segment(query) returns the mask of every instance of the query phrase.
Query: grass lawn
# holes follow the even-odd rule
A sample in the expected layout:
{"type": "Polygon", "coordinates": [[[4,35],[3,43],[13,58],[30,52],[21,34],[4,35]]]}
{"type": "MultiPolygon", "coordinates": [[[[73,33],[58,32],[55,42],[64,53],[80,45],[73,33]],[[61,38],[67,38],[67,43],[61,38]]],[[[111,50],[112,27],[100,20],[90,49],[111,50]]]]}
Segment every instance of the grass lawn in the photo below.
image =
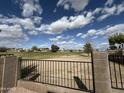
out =
{"type": "Polygon", "coordinates": [[[14,55],[19,57],[26,58],[39,59],[43,59],[54,58],[64,56],[71,56],[75,55],[80,56],[88,56],[86,54],[82,55],[82,53],[76,52],[55,52],[57,53],[49,52],[7,52],[3,53],[0,53],[1,54],[14,54],[14,55]]]}

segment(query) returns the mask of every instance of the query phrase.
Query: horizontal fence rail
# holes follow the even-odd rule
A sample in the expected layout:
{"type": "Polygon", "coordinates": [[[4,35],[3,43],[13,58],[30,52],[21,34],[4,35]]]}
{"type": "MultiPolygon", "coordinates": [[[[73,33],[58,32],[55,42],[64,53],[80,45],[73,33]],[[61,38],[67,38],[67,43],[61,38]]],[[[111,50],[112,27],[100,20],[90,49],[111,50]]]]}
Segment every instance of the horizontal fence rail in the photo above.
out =
{"type": "Polygon", "coordinates": [[[21,59],[21,79],[31,81],[47,84],[69,88],[84,91],[93,92],[93,85],[92,68],[92,64],[91,62],[75,61],[69,61],[53,60],[43,60],[27,59],[21,59]]]}
{"type": "Polygon", "coordinates": [[[109,55],[108,58],[109,58],[109,62],[110,74],[111,84],[112,88],[120,89],[124,89],[124,56],[120,55],[109,55]]]}

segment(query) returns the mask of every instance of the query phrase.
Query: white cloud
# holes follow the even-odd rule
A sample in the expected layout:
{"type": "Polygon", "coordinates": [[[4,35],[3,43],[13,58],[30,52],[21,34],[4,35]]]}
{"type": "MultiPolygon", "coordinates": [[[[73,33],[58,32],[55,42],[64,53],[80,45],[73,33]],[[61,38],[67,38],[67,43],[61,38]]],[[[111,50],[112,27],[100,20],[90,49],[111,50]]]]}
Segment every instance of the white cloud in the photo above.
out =
{"type": "Polygon", "coordinates": [[[28,33],[31,35],[38,35],[38,32],[36,31],[29,31],[28,33]]]}
{"type": "Polygon", "coordinates": [[[65,4],[64,7],[65,10],[69,10],[70,7],[69,4],[65,4]]]}
{"type": "Polygon", "coordinates": [[[15,25],[11,26],[7,25],[3,24],[5,25],[0,25],[0,29],[3,31],[0,33],[0,37],[5,38],[14,38],[15,39],[20,38],[24,38],[25,35],[24,34],[22,31],[21,27],[19,26],[21,25],[15,25]]]}
{"type": "Polygon", "coordinates": [[[39,45],[40,48],[50,48],[50,45],[46,43],[39,45]]]}
{"type": "Polygon", "coordinates": [[[91,36],[95,35],[97,31],[94,29],[92,29],[88,31],[87,32],[86,34],[80,33],[79,32],[76,36],[83,38],[83,39],[89,36],[91,36]]]}
{"type": "Polygon", "coordinates": [[[67,29],[69,26],[69,22],[67,18],[68,17],[62,17],[61,19],[51,23],[49,26],[49,30],[52,32],[57,32],[55,33],[61,32],[65,30],[67,30],[67,29]]]}
{"type": "Polygon", "coordinates": [[[117,25],[112,26],[108,28],[107,27],[106,33],[110,35],[112,34],[121,32],[124,33],[124,24],[119,24],[117,25]]]}
{"type": "Polygon", "coordinates": [[[82,38],[84,39],[85,38],[89,35],[86,34],[82,34],[81,37],[82,38]]]}
{"type": "Polygon", "coordinates": [[[107,0],[105,4],[106,5],[112,6],[111,5],[113,4],[113,0],[107,0]]]}
{"type": "Polygon", "coordinates": [[[62,42],[61,42],[59,46],[62,48],[60,49],[71,49],[80,50],[78,49],[82,50],[83,49],[83,45],[84,44],[73,41],[70,41],[66,42],[68,41],[64,41],[62,42]]]}
{"type": "Polygon", "coordinates": [[[33,20],[34,23],[39,25],[41,23],[42,17],[36,16],[35,17],[34,15],[33,20]]]}
{"type": "Polygon", "coordinates": [[[63,48],[66,49],[83,49],[82,46],[83,48],[83,44],[76,42],[74,37],[72,36],[68,36],[59,35],[59,36],[54,37],[56,38],[51,38],[48,40],[52,41],[53,44],[59,45],[59,46],[62,50],[63,48]]]}
{"type": "Polygon", "coordinates": [[[102,14],[104,14],[97,18],[99,19],[96,20],[101,21],[109,17],[110,16],[114,15],[116,13],[117,9],[117,7],[115,6],[111,6],[113,7],[104,7],[101,12],[102,14]]]}
{"type": "Polygon", "coordinates": [[[64,9],[69,9],[69,7],[70,7],[76,11],[80,11],[84,10],[84,8],[88,5],[89,1],[90,0],[59,0],[57,4],[58,8],[60,6],[64,6],[64,9]]]}
{"type": "Polygon", "coordinates": [[[20,0],[21,2],[20,1],[21,5],[20,3],[22,10],[22,16],[26,17],[30,17],[34,15],[34,13],[39,14],[41,14],[43,10],[42,9],[39,3],[39,0],[20,0]]]}
{"type": "Polygon", "coordinates": [[[55,42],[55,43],[65,41],[71,40],[75,39],[71,36],[67,36],[59,35],[54,38],[49,38],[50,41],[55,42]]]}
{"type": "Polygon", "coordinates": [[[29,18],[23,18],[25,19],[16,17],[10,18],[3,17],[1,18],[0,19],[0,23],[5,24],[17,24],[22,26],[26,29],[30,29],[34,28],[34,24],[32,20],[29,18]]]}
{"type": "MultiPolygon", "coordinates": [[[[65,31],[73,29],[80,28],[92,22],[94,18],[91,12],[89,12],[85,15],[70,16],[70,17],[65,16],[49,24],[42,24],[38,27],[37,28],[34,24],[34,21],[30,22],[28,23],[30,23],[29,26],[29,31],[31,28],[31,31],[34,31],[32,32],[30,32],[28,33],[33,35],[34,32],[34,34],[35,35],[37,35],[37,33],[41,33],[52,34],[58,34],[63,32],[64,31],[65,31]]],[[[26,27],[28,27],[27,25],[26,27]]]]}
{"type": "Polygon", "coordinates": [[[123,12],[124,12],[124,1],[123,3],[117,6],[117,9],[116,14],[118,15],[123,12]]]}
{"type": "Polygon", "coordinates": [[[92,36],[93,35],[97,32],[96,31],[95,29],[92,29],[88,31],[88,35],[92,36]]]}
{"type": "Polygon", "coordinates": [[[93,15],[97,14],[101,12],[103,8],[96,8],[93,12],[92,10],[93,15]]]}
{"type": "Polygon", "coordinates": [[[95,8],[97,9],[93,11],[94,15],[96,12],[96,14],[100,12],[101,12],[101,16],[100,16],[96,19],[99,21],[101,21],[113,15],[118,15],[123,12],[124,12],[124,2],[122,2],[122,3],[118,5],[114,5],[110,7],[105,6],[104,8],[95,8]]]}
{"type": "Polygon", "coordinates": [[[83,34],[81,33],[79,33],[75,36],[78,37],[79,37],[83,34]]]}
{"type": "Polygon", "coordinates": [[[114,14],[115,10],[116,12],[117,6],[113,5],[115,6],[109,7],[104,7],[102,11],[104,13],[114,14]]]}
{"type": "Polygon", "coordinates": [[[110,16],[112,16],[110,14],[106,14],[104,15],[103,15],[97,18],[98,21],[101,21],[109,17],[110,16]]]}
{"type": "Polygon", "coordinates": [[[2,31],[0,33],[0,45],[3,46],[12,47],[16,46],[20,44],[20,42],[28,41],[29,39],[29,38],[25,33],[24,34],[20,25],[14,25],[10,26],[12,25],[1,24],[0,27],[0,28],[2,31]]]}
{"type": "Polygon", "coordinates": [[[109,43],[107,42],[100,42],[100,43],[96,45],[96,49],[102,50],[102,51],[107,49],[109,47],[109,43]]]}
{"type": "Polygon", "coordinates": [[[118,32],[123,33],[124,33],[124,24],[119,24],[112,26],[108,26],[104,28],[98,29],[99,30],[92,29],[90,30],[85,34],[80,35],[81,38],[85,38],[90,37],[94,38],[95,36],[95,38],[99,36],[105,36],[106,38],[111,35],[116,33],[120,33],[118,32]]]}
{"type": "Polygon", "coordinates": [[[52,24],[46,25],[48,24],[44,25],[46,24],[41,24],[41,27],[37,28],[39,30],[44,32],[45,33],[50,33],[48,34],[53,33],[55,34],[60,33],[67,30],[71,29],[80,28],[92,22],[93,18],[94,18],[90,12],[89,13],[88,12],[86,16],[82,15],[75,16],[65,17],[67,16],[60,18],[62,19],[60,19],[56,21],[51,23],[52,24]]]}

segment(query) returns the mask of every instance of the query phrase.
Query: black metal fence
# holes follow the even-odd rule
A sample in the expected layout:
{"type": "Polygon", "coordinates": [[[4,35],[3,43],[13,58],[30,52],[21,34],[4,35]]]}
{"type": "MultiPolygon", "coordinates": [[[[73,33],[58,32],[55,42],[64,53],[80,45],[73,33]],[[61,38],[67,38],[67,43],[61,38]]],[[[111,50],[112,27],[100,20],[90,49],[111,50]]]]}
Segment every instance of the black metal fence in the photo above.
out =
{"type": "Polygon", "coordinates": [[[93,79],[92,62],[74,61],[70,61],[52,60],[44,60],[26,59],[22,59],[21,62],[21,79],[26,80],[37,82],[41,83],[54,85],[56,86],[60,86],[62,87],[74,89],[83,91],[92,92],[93,92],[93,79]]]}
{"type": "Polygon", "coordinates": [[[109,62],[110,74],[111,84],[112,88],[120,89],[124,89],[124,56],[120,55],[109,55],[108,58],[109,58],[109,62]]]}

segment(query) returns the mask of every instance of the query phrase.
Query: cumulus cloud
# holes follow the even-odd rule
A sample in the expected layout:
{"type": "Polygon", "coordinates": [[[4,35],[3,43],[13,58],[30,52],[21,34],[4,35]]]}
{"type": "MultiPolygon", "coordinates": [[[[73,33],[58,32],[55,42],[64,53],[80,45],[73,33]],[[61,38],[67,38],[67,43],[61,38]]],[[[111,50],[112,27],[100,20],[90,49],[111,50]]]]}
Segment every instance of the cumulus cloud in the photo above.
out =
{"type": "Polygon", "coordinates": [[[56,36],[55,38],[49,38],[50,41],[54,44],[55,44],[59,45],[61,49],[82,49],[83,44],[76,42],[74,37],[72,36],[68,36],[58,35],[60,36],[56,36]]]}
{"type": "Polygon", "coordinates": [[[105,4],[106,5],[112,6],[110,5],[112,5],[114,1],[112,0],[107,0],[105,4]]]}
{"type": "Polygon", "coordinates": [[[101,12],[103,15],[99,17],[98,18],[99,21],[101,21],[105,19],[110,16],[115,14],[117,10],[117,6],[113,6],[111,7],[104,7],[101,12]]]}
{"type": "Polygon", "coordinates": [[[22,32],[22,29],[20,25],[13,25],[11,26],[3,24],[4,25],[0,25],[0,29],[2,30],[0,34],[0,37],[5,38],[14,38],[12,39],[24,38],[24,40],[26,35],[22,32]]]}
{"type": "Polygon", "coordinates": [[[59,42],[71,40],[73,40],[75,39],[71,36],[67,36],[59,35],[54,38],[49,38],[50,41],[55,42],[59,42]]]}
{"type": "Polygon", "coordinates": [[[24,34],[20,25],[14,25],[10,26],[12,25],[1,24],[0,27],[1,31],[0,36],[1,42],[0,40],[0,45],[5,46],[9,46],[10,47],[18,45],[20,42],[27,41],[29,40],[29,38],[25,33],[24,34]]]}
{"type": "Polygon", "coordinates": [[[33,13],[38,14],[40,15],[42,12],[43,11],[39,3],[39,0],[19,0],[18,2],[20,3],[22,11],[22,16],[26,17],[30,17],[34,15],[35,14],[33,13]]]}
{"type": "Polygon", "coordinates": [[[124,12],[124,1],[123,3],[117,6],[117,9],[116,14],[118,15],[123,12],[124,12]]]}
{"type": "Polygon", "coordinates": [[[25,19],[16,17],[10,18],[6,17],[2,17],[1,19],[0,17],[0,23],[5,24],[17,24],[22,26],[26,29],[30,29],[34,28],[34,24],[33,20],[32,20],[29,18],[23,18],[25,19]]]}
{"type": "MultiPolygon", "coordinates": [[[[112,26],[108,26],[104,28],[98,29],[99,30],[93,29],[89,30],[87,33],[83,34],[80,35],[81,38],[92,37],[96,37],[103,36],[107,37],[113,34],[117,33],[121,32],[119,33],[124,33],[124,24],[119,24],[112,26]]],[[[77,36],[79,34],[78,32],[77,36]]]]}
{"type": "Polygon", "coordinates": [[[100,12],[101,14],[102,15],[97,18],[98,21],[101,21],[113,15],[118,15],[123,12],[124,12],[124,2],[122,2],[122,3],[118,5],[114,5],[110,7],[105,6],[104,8],[98,8],[92,12],[95,14],[96,14],[100,12]],[[97,11],[98,11],[98,12],[97,13],[97,11]]]}
{"type": "Polygon", "coordinates": [[[96,49],[102,50],[102,51],[107,49],[109,47],[109,43],[107,42],[103,42],[99,43],[97,46],[96,44],[96,49]]]}
{"type": "Polygon", "coordinates": [[[112,35],[116,33],[124,33],[124,24],[116,24],[116,25],[104,27],[105,28],[95,29],[91,29],[86,32],[88,33],[79,33],[75,36],[79,36],[79,37],[84,39],[82,40],[87,40],[90,39],[88,40],[93,40],[94,44],[94,47],[98,49],[103,50],[107,49],[109,44],[108,43],[107,38],[112,35]]]}
{"type": "Polygon", "coordinates": [[[52,23],[48,25],[49,24],[41,24],[41,27],[37,28],[37,30],[42,31],[45,33],[53,34],[51,33],[55,34],[60,33],[67,30],[78,28],[80,28],[92,22],[94,17],[93,17],[91,12],[89,12],[89,14],[88,12],[86,16],[82,15],[75,16],[65,17],[67,16],[60,18],[62,19],[56,20],[58,21],[52,22],[52,23]]]}
{"type": "Polygon", "coordinates": [[[64,7],[65,10],[69,10],[70,7],[69,4],[65,4],[64,7]]]}
{"type": "Polygon", "coordinates": [[[81,33],[79,33],[75,36],[78,37],[79,37],[83,34],[81,33]]]}
{"type": "Polygon", "coordinates": [[[65,10],[66,8],[66,10],[70,8],[71,8],[75,10],[77,13],[77,11],[81,11],[85,9],[84,8],[88,5],[89,1],[90,0],[59,0],[57,4],[58,8],[59,6],[63,6],[65,10]]]}

